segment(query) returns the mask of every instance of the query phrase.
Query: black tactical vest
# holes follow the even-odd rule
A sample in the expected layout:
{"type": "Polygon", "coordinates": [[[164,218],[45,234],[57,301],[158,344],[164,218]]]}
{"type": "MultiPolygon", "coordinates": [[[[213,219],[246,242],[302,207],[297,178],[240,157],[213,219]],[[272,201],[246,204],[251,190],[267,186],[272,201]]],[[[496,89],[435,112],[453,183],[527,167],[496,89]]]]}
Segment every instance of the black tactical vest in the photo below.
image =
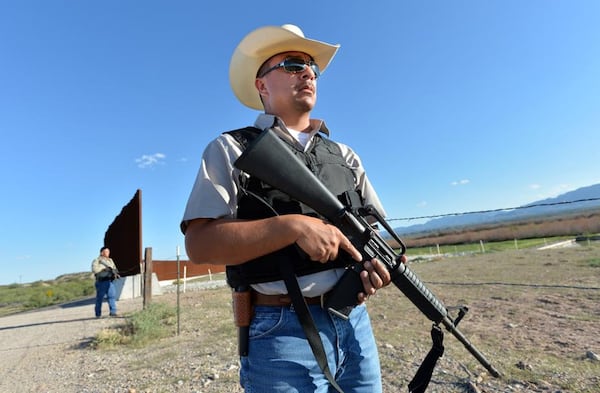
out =
{"type": "MultiPolygon", "coordinates": [[[[341,257],[336,260],[324,264],[312,261],[294,244],[283,249],[247,262],[240,265],[226,266],[227,280],[230,286],[234,288],[243,287],[251,284],[268,282],[282,279],[279,270],[280,263],[291,263],[297,276],[301,276],[335,268],[346,266],[349,258],[344,252],[340,252],[341,257]]],[[[299,150],[296,146],[284,141],[291,150],[316,176],[334,195],[340,195],[348,191],[356,191],[355,173],[344,160],[339,146],[320,134],[316,134],[313,138],[312,147],[307,151],[299,150]]],[[[316,217],[320,217],[314,210],[254,177],[240,179],[240,190],[238,200],[237,218],[244,219],[258,219],[287,214],[303,214],[316,217]]],[[[252,127],[226,132],[233,137],[245,148],[262,130],[252,127]]]]}

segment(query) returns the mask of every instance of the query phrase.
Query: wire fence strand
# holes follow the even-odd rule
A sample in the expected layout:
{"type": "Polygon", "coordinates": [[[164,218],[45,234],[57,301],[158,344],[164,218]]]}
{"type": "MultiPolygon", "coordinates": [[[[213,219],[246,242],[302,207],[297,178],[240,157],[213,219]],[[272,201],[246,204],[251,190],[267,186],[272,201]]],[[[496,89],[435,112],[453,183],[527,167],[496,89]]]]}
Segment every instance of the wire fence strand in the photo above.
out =
{"type": "Polygon", "coordinates": [[[477,214],[492,213],[497,212],[518,210],[529,209],[539,207],[573,204],[587,202],[595,201],[599,201],[600,197],[596,198],[589,198],[581,199],[570,201],[564,201],[548,203],[540,203],[522,206],[514,207],[501,208],[486,210],[472,211],[451,213],[432,215],[411,217],[395,218],[386,219],[386,221],[409,221],[423,219],[442,218],[440,217],[459,216],[477,214]]]}

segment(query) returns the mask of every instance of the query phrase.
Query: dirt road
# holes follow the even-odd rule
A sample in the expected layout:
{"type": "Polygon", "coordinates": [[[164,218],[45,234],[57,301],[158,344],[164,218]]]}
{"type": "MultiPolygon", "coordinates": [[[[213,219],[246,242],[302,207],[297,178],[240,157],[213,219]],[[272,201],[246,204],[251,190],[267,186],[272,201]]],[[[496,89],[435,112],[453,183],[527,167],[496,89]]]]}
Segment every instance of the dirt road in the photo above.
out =
{"type": "MultiPolygon", "coordinates": [[[[95,318],[93,309],[94,298],[81,301],[30,312],[7,316],[0,318],[0,392],[14,392],[33,391],[40,392],[57,391],[54,385],[51,390],[47,381],[52,380],[52,376],[70,371],[61,361],[65,350],[87,345],[100,329],[120,323],[121,318],[95,318]]],[[[119,313],[142,308],[142,299],[118,301],[119,313]]],[[[106,302],[102,311],[106,316],[108,312],[106,302]]]]}

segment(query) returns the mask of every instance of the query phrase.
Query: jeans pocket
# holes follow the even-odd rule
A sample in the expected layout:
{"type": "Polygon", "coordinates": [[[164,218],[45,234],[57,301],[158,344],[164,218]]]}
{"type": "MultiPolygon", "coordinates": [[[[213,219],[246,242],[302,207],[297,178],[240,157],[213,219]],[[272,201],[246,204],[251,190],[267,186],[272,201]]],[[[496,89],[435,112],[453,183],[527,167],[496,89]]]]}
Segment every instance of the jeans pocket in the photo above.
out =
{"type": "Polygon", "coordinates": [[[284,307],[272,307],[256,306],[254,312],[254,316],[249,328],[249,338],[258,338],[272,334],[276,332],[278,328],[282,325],[284,317],[284,307]]]}

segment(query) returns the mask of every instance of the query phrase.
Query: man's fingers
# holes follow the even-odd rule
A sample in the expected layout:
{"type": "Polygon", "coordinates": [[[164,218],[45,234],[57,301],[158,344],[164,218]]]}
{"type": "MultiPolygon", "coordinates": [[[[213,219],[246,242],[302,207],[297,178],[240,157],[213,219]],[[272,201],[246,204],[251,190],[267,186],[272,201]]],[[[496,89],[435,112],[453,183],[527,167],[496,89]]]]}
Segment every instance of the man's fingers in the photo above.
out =
{"type": "Polygon", "coordinates": [[[358,294],[358,304],[362,304],[363,303],[367,300],[369,296],[362,292],[358,294]]]}
{"type": "Polygon", "coordinates": [[[363,259],[361,254],[352,244],[348,239],[340,244],[340,247],[344,250],[349,253],[352,258],[358,262],[361,262],[363,259]]]}
{"type": "Polygon", "coordinates": [[[373,283],[371,279],[371,274],[366,270],[364,270],[360,272],[360,277],[362,281],[364,289],[364,295],[367,296],[375,294],[376,290],[376,288],[373,283]]]}
{"type": "Polygon", "coordinates": [[[366,275],[369,279],[372,285],[377,289],[381,288],[389,284],[391,280],[391,276],[390,273],[385,265],[377,259],[373,259],[365,262],[364,265],[366,275]]]}
{"type": "Polygon", "coordinates": [[[380,261],[377,259],[373,259],[372,262],[376,272],[377,272],[378,277],[380,278],[382,282],[382,286],[384,286],[388,285],[391,281],[391,275],[385,264],[380,261]]]}

